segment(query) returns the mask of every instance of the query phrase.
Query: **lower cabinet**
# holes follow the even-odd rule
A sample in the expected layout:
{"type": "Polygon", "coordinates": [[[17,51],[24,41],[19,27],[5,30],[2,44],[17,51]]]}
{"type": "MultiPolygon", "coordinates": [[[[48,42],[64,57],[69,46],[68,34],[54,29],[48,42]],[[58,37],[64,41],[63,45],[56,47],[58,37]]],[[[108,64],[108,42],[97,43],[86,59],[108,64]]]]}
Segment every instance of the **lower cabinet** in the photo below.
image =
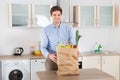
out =
{"type": "Polygon", "coordinates": [[[83,62],[82,67],[85,68],[96,68],[100,69],[105,72],[115,77],[117,79],[115,80],[119,80],[119,75],[120,77],[119,72],[120,68],[119,70],[120,66],[119,65],[120,63],[119,58],[120,60],[119,56],[113,56],[109,55],[111,56],[83,56],[83,59],[82,64],[83,62]]]}
{"type": "Polygon", "coordinates": [[[31,80],[37,80],[37,77],[36,72],[41,71],[45,71],[45,59],[31,59],[31,68],[30,66],[31,70],[31,80]]]}
{"type": "Polygon", "coordinates": [[[119,80],[119,67],[120,69],[119,62],[120,64],[119,60],[119,56],[102,56],[102,71],[103,71],[115,77],[117,79],[115,80],[119,80]]]}
{"type": "Polygon", "coordinates": [[[100,56],[84,56],[82,62],[82,68],[96,68],[100,69],[100,56]]]}

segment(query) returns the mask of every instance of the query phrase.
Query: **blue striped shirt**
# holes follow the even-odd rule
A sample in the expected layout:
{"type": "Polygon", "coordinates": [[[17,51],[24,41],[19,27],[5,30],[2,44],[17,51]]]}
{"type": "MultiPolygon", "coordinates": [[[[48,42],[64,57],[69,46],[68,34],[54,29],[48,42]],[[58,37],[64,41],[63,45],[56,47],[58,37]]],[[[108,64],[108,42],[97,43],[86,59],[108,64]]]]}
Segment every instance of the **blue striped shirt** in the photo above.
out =
{"type": "Polygon", "coordinates": [[[75,40],[74,35],[72,30],[72,26],[69,26],[71,25],[61,23],[59,27],[60,28],[56,28],[54,24],[51,24],[44,28],[43,29],[41,37],[41,51],[46,58],[48,55],[48,54],[55,53],[56,53],[56,46],[59,44],[64,42],[65,43],[70,42],[68,43],[75,44],[75,40]]]}

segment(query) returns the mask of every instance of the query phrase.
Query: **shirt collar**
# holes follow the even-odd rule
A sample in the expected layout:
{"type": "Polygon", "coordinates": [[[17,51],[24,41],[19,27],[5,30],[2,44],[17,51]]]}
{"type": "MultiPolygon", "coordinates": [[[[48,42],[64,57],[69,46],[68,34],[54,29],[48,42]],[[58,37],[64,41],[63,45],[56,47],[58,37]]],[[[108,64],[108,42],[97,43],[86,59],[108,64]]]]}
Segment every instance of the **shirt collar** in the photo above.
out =
{"type": "MultiPolygon", "coordinates": [[[[52,27],[55,28],[56,28],[54,24],[52,22],[52,27]]],[[[62,23],[60,22],[59,28],[60,27],[62,23]]]]}

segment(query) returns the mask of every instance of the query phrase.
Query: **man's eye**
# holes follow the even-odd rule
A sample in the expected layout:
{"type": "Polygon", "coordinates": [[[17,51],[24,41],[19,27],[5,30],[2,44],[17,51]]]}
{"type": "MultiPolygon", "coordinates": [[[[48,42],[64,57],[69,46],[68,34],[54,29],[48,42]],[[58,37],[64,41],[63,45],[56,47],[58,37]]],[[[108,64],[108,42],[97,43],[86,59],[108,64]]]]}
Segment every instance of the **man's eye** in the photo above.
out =
{"type": "Polygon", "coordinates": [[[57,15],[60,16],[60,15],[61,14],[57,15]]]}
{"type": "Polygon", "coordinates": [[[56,14],[53,15],[56,16],[56,14]]]}

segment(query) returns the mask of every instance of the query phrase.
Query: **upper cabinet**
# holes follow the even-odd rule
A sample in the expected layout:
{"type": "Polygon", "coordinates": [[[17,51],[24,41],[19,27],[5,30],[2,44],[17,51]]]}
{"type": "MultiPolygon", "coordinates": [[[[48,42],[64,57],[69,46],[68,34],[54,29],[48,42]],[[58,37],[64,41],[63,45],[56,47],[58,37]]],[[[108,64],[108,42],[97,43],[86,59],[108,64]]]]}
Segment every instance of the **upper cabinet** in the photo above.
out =
{"type": "Polygon", "coordinates": [[[74,19],[75,17],[74,21],[76,24],[80,24],[77,26],[82,27],[94,27],[92,26],[97,27],[109,27],[114,26],[114,20],[115,22],[114,17],[115,10],[114,12],[114,6],[110,5],[112,6],[74,6],[74,19]]]}
{"type": "Polygon", "coordinates": [[[80,9],[80,14],[79,12],[80,16],[79,17],[80,19],[78,23],[81,25],[79,26],[86,26],[90,27],[96,25],[93,23],[95,23],[94,19],[95,21],[95,17],[96,13],[95,15],[95,10],[94,6],[81,6],[80,9]]]}
{"type": "Polygon", "coordinates": [[[44,5],[34,4],[32,6],[32,22],[31,20],[32,24],[31,23],[32,27],[42,27],[46,26],[51,23],[50,14],[50,7],[52,6],[48,5],[44,5]]]}
{"type": "Polygon", "coordinates": [[[71,16],[70,11],[71,13],[70,4],[70,0],[57,0],[58,4],[57,5],[61,7],[63,11],[62,14],[62,20],[61,21],[65,23],[69,23],[73,21],[70,20],[70,14],[71,16]]]}
{"type": "Polygon", "coordinates": [[[114,13],[115,15],[114,11],[115,13],[114,6],[98,6],[100,7],[96,7],[98,8],[98,12],[96,13],[98,13],[97,17],[98,17],[97,21],[98,21],[97,25],[100,26],[114,26],[114,20],[115,22],[114,17],[114,13]]]}
{"type": "Polygon", "coordinates": [[[9,4],[9,10],[10,14],[9,12],[10,16],[9,14],[10,20],[10,26],[15,27],[44,27],[48,25],[48,23],[49,25],[51,21],[50,16],[50,12],[49,12],[51,7],[50,3],[49,5],[47,4],[9,4]]]}
{"type": "Polygon", "coordinates": [[[9,4],[9,9],[10,7],[9,12],[10,22],[10,26],[16,27],[25,26],[30,26],[30,5],[24,4],[9,4]]]}

